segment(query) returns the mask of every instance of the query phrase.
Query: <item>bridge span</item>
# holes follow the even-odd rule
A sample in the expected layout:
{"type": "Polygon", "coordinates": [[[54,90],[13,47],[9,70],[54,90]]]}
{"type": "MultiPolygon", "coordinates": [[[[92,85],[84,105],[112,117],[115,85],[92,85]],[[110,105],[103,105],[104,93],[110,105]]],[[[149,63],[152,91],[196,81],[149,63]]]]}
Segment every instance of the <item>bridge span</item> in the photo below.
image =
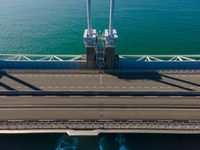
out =
{"type": "Polygon", "coordinates": [[[71,72],[62,70],[58,71],[53,71],[15,70],[2,70],[0,74],[1,75],[0,82],[0,133],[54,133],[67,132],[71,135],[96,135],[100,133],[128,132],[139,133],[147,132],[150,133],[200,133],[200,74],[198,70],[192,71],[181,71],[177,72],[169,71],[117,72],[95,71],[87,71],[71,72]]]}

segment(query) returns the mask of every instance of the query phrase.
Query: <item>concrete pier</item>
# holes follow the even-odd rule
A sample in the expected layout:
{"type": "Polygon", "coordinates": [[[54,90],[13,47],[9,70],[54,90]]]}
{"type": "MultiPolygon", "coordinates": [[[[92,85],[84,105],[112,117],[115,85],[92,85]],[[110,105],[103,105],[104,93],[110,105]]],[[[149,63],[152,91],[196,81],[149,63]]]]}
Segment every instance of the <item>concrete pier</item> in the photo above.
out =
{"type": "Polygon", "coordinates": [[[87,69],[92,69],[96,68],[95,52],[95,48],[91,47],[87,47],[86,50],[87,64],[86,65],[87,69]]]}
{"type": "Polygon", "coordinates": [[[114,69],[115,57],[115,48],[113,47],[109,47],[111,48],[106,48],[105,53],[105,60],[106,64],[105,69],[114,69]]]}

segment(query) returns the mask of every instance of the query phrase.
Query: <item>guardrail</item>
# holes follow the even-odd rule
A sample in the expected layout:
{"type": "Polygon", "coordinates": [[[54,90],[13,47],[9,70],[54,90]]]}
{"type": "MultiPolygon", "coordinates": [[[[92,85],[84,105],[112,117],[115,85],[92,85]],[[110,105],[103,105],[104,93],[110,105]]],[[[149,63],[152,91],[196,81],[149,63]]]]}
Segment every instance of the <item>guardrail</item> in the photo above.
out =
{"type": "Polygon", "coordinates": [[[82,61],[82,60],[84,57],[84,55],[45,55],[29,54],[0,54],[0,60],[9,61],[82,61]]]}
{"type": "MultiPolygon", "coordinates": [[[[83,55],[49,55],[31,54],[0,54],[0,60],[11,61],[81,61],[87,56],[83,55]]],[[[169,62],[178,61],[200,61],[200,55],[119,55],[119,58],[122,59],[126,59],[138,61],[171,61],[169,62]]]]}
{"type": "Polygon", "coordinates": [[[173,61],[177,62],[181,61],[179,62],[187,61],[192,62],[196,61],[200,61],[200,55],[120,55],[119,58],[124,59],[126,59],[138,61],[147,61],[145,62],[159,61],[157,62],[166,61],[173,62],[173,61]]]}
{"type": "Polygon", "coordinates": [[[46,129],[61,129],[82,130],[96,130],[100,129],[102,130],[115,129],[119,129],[140,130],[195,130],[199,130],[200,132],[200,120],[184,121],[164,120],[157,120],[153,121],[153,120],[148,121],[142,120],[135,120],[119,121],[113,120],[93,121],[73,120],[34,120],[30,121],[18,120],[10,120],[6,121],[0,121],[0,130],[24,130],[39,129],[37,130],[46,129]]]}

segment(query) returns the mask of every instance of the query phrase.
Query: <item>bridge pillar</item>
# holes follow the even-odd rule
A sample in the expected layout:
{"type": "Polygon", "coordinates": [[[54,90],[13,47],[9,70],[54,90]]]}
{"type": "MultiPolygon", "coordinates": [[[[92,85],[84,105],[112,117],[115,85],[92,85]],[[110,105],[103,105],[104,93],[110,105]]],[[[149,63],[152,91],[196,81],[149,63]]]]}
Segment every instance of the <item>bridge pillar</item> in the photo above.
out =
{"type": "Polygon", "coordinates": [[[114,68],[115,58],[115,48],[113,47],[108,47],[110,48],[106,48],[105,51],[105,69],[113,69],[114,68]]]}
{"type": "Polygon", "coordinates": [[[105,57],[106,69],[112,69],[114,68],[115,58],[115,53],[116,41],[118,37],[117,32],[115,29],[113,29],[114,12],[114,10],[115,0],[110,0],[110,10],[109,25],[109,29],[106,29],[104,33],[104,41],[106,49],[105,53],[105,57]]]}
{"type": "Polygon", "coordinates": [[[92,29],[91,11],[91,0],[87,0],[87,17],[88,27],[85,31],[83,36],[85,44],[86,50],[86,61],[87,61],[86,63],[87,69],[95,69],[96,59],[95,61],[95,56],[96,54],[95,49],[97,45],[97,37],[96,30],[94,29],[92,29]]]}
{"type": "Polygon", "coordinates": [[[86,65],[87,69],[92,69],[96,68],[96,61],[95,57],[96,51],[95,53],[95,48],[91,47],[87,47],[86,50],[86,62],[87,60],[86,65]]]}

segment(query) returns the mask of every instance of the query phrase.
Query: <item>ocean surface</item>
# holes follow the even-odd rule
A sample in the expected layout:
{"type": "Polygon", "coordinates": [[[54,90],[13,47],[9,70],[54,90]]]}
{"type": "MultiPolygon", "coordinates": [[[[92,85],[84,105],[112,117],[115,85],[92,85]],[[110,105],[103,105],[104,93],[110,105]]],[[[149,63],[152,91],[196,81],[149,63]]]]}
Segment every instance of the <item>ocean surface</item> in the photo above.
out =
{"type": "MultiPolygon", "coordinates": [[[[86,0],[0,0],[0,53],[47,54],[84,54],[85,52],[82,38],[84,29],[86,28],[86,0]]],[[[116,0],[115,21],[115,27],[118,31],[119,37],[117,45],[117,53],[122,54],[200,54],[200,0],[116,0]]],[[[0,135],[0,149],[5,150],[200,150],[200,135],[169,135],[135,134],[113,134],[101,135],[97,137],[69,137],[64,134],[36,134],[34,135],[0,135]]],[[[93,25],[98,31],[102,31],[108,27],[109,0],[92,0],[93,25]]]]}
{"type": "Polygon", "coordinates": [[[0,135],[0,149],[5,150],[200,150],[200,135],[179,135],[145,134],[102,134],[96,137],[70,137],[65,134],[37,134],[33,135],[0,135]]]}
{"type": "MultiPolygon", "coordinates": [[[[86,28],[86,0],[0,0],[0,53],[13,53],[36,54],[84,54],[85,52],[82,38],[84,29],[86,28]]],[[[122,54],[200,54],[200,0],[116,0],[115,21],[115,28],[117,29],[119,36],[117,47],[117,53],[122,54]]],[[[92,0],[92,9],[93,27],[99,31],[108,28],[109,4],[109,0],[92,0]]]]}

